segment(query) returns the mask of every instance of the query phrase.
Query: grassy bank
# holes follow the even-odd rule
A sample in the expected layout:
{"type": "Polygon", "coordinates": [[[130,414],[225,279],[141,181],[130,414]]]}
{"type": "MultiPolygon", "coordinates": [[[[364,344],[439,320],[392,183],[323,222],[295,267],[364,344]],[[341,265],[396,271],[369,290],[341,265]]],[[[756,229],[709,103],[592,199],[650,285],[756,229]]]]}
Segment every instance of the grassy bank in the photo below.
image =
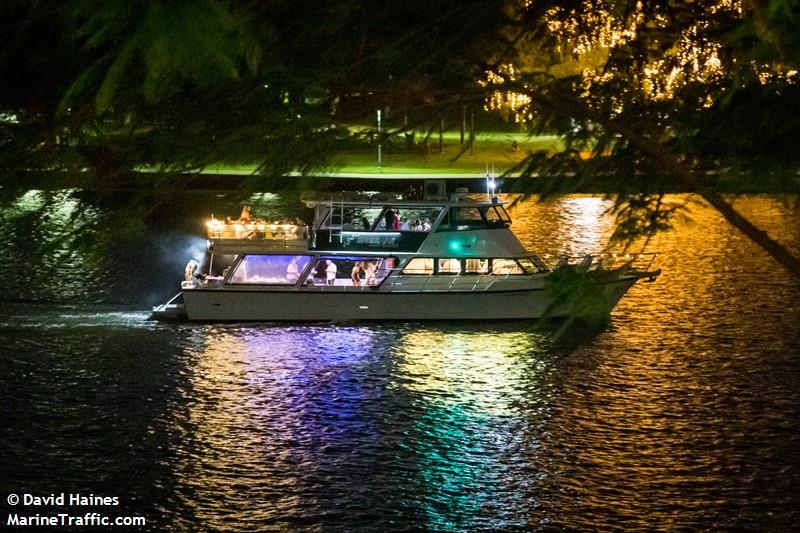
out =
{"type": "MultiPolygon", "coordinates": [[[[556,136],[530,136],[519,133],[486,133],[478,134],[471,150],[467,139],[461,145],[459,132],[445,132],[440,146],[438,133],[431,135],[426,141],[420,132],[415,135],[413,144],[398,136],[393,136],[381,145],[381,165],[378,164],[378,143],[374,143],[336,153],[325,172],[337,174],[363,174],[379,176],[383,174],[484,174],[488,165],[494,165],[495,172],[499,174],[519,163],[528,153],[542,150],[555,151],[561,148],[563,142],[556,136]]],[[[208,173],[231,174],[249,174],[255,172],[256,164],[216,165],[207,169],[208,173]]]]}

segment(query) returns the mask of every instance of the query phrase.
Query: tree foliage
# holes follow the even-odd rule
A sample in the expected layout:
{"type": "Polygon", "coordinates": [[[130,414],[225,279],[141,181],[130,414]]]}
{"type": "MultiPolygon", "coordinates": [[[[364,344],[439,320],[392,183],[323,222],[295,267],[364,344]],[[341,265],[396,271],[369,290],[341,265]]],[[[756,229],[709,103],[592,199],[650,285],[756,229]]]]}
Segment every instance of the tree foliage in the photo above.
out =
{"type": "Polygon", "coordinates": [[[258,2],[239,0],[79,0],[54,4],[29,0],[8,0],[1,8],[5,26],[14,30],[3,34],[0,71],[7,82],[0,93],[0,112],[16,118],[15,124],[0,124],[0,152],[4,173],[14,179],[22,168],[87,169],[86,179],[97,184],[140,165],[177,170],[200,168],[212,163],[258,162],[261,176],[275,176],[322,167],[331,151],[344,138],[335,108],[342,95],[377,93],[383,105],[443,98],[444,94],[471,86],[487,53],[503,42],[495,28],[506,19],[498,1],[387,2],[345,1],[327,3],[281,0],[258,2]]]}
{"type": "Polygon", "coordinates": [[[770,188],[789,191],[800,190],[800,166],[794,141],[800,133],[800,78],[797,51],[800,20],[800,4],[790,0],[774,0],[753,4],[731,0],[656,3],[623,0],[585,1],[539,1],[525,4],[519,12],[520,32],[514,52],[505,59],[518,67],[498,70],[494,89],[523,93],[525,105],[517,114],[525,117],[531,131],[553,130],[565,136],[566,150],[556,154],[532,154],[519,169],[525,176],[575,175],[573,180],[551,180],[551,193],[562,192],[576,185],[599,182],[601,189],[615,192],[621,220],[615,236],[628,240],[635,235],[650,235],[670,225],[671,218],[682,207],[662,202],[664,193],[676,190],[698,192],[733,224],[799,276],[800,262],[785,248],[748,222],[720,195],[720,191],[770,188]]]}

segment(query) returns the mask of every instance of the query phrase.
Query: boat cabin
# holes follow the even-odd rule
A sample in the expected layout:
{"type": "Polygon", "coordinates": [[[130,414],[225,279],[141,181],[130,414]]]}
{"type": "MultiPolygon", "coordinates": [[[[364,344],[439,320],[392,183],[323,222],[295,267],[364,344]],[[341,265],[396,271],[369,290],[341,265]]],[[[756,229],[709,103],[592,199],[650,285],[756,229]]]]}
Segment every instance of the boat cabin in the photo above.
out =
{"type": "Polygon", "coordinates": [[[535,274],[549,270],[542,262],[527,252],[510,230],[511,220],[502,203],[496,199],[480,201],[457,195],[441,201],[381,199],[325,201],[306,201],[307,206],[314,208],[314,222],[310,228],[300,220],[272,222],[258,219],[248,222],[212,219],[208,223],[208,250],[202,265],[187,274],[184,288],[205,285],[294,287],[298,288],[331,287],[379,287],[390,274],[406,278],[433,277],[514,276],[535,274]]]}
{"type": "Polygon", "coordinates": [[[511,224],[511,220],[502,203],[497,202],[464,200],[452,202],[411,201],[307,202],[308,206],[316,208],[310,248],[320,250],[389,250],[408,253],[419,252],[431,233],[446,233],[482,230],[507,229],[511,224]]]}

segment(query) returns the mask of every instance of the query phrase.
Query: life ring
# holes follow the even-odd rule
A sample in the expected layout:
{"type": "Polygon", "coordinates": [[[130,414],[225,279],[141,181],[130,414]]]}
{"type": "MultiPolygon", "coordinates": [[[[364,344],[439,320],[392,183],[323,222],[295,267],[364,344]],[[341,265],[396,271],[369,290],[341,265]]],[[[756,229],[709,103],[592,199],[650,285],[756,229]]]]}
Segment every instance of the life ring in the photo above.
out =
{"type": "Polygon", "coordinates": [[[194,260],[190,260],[187,264],[185,268],[185,281],[191,281],[194,279],[194,275],[197,270],[199,266],[198,262],[194,260]]]}

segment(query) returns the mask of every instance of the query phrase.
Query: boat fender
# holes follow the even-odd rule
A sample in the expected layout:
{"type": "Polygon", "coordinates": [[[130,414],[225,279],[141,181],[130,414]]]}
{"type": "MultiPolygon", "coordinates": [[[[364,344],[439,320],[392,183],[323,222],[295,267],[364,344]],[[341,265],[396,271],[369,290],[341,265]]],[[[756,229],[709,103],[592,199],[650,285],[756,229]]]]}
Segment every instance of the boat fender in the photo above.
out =
{"type": "Polygon", "coordinates": [[[199,266],[198,262],[194,260],[190,260],[187,264],[185,268],[185,281],[192,281],[197,270],[199,266]]]}

